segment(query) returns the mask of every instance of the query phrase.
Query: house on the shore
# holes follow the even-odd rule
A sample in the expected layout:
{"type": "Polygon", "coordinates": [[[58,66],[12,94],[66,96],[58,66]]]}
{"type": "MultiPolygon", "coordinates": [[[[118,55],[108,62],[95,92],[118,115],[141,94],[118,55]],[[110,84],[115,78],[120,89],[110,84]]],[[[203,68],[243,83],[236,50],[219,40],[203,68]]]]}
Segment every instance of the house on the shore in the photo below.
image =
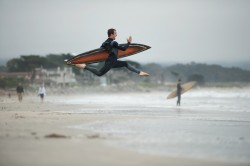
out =
{"type": "Polygon", "coordinates": [[[72,85],[76,83],[76,79],[75,75],[72,70],[72,68],[70,68],[66,67],[62,69],[59,67],[55,68],[57,69],[53,69],[47,70],[49,69],[43,69],[42,67],[40,68],[36,68],[34,72],[34,80],[32,80],[36,83],[44,83],[50,86],[67,86],[72,85]]]}
{"type": "Polygon", "coordinates": [[[0,72],[0,78],[22,78],[22,79],[34,84],[40,84],[44,83],[49,86],[67,86],[71,85],[76,84],[76,77],[72,70],[72,68],[68,68],[68,67],[62,69],[59,67],[55,69],[51,69],[49,70],[41,67],[42,68],[37,68],[32,72],[0,72]]]}

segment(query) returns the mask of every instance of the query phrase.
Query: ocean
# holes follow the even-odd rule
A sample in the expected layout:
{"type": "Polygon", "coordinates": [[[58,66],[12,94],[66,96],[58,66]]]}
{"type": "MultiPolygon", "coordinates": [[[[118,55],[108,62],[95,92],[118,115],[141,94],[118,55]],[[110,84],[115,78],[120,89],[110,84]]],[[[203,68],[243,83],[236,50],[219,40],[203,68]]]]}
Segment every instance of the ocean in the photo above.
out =
{"type": "Polygon", "coordinates": [[[250,88],[201,88],[199,89],[193,89],[182,95],[181,107],[176,106],[176,99],[165,100],[169,92],[142,92],[138,93],[86,94],[64,98],[59,98],[52,102],[71,104],[79,104],[79,110],[61,110],[65,112],[93,115],[102,115],[113,116],[112,120],[106,119],[90,122],[84,122],[75,126],[69,126],[74,128],[86,130],[96,133],[110,136],[112,139],[103,140],[107,145],[147,154],[198,159],[236,163],[250,164],[250,88]]]}

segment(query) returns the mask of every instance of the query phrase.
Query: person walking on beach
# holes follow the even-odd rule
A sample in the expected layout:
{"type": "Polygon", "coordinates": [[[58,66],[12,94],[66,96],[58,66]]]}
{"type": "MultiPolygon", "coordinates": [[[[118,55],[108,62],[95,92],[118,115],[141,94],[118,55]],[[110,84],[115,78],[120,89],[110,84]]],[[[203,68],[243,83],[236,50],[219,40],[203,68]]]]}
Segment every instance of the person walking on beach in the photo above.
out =
{"type": "Polygon", "coordinates": [[[16,89],[16,90],[18,97],[19,102],[22,102],[24,90],[22,85],[20,84],[22,83],[19,83],[16,89]]]}
{"type": "Polygon", "coordinates": [[[132,37],[130,35],[127,39],[127,44],[124,46],[119,46],[119,45],[115,40],[117,33],[115,29],[111,28],[112,29],[109,29],[107,33],[108,35],[108,39],[102,43],[101,48],[105,48],[108,51],[109,55],[108,59],[105,62],[104,66],[99,70],[96,69],[96,68],[89,66],[85,64],[75,64],[76,67],[83,69],[85,69],[93,73],[98,76],[101,76],[108,72],[111,68],[118,68],[125,67],[129,70],[138,74],[141,76],[149,76],[149,74],[145,72],[141,71],[140,71],[129,64],[128,62],[124,61],[117,60],[118,58],[118,50],[120,50],[125,51],[129,46],[132,41],[132,37]]]}
{"type": "Polygon", "coordinates": [[[43,103],[44,97],[46,94],[46,90],[44,86],[45,85],[42,85],[39,87],[38,94],[39,95],[41,99],[41,103],[43,103]]]}
{"type": "Polygon", "coordinates": [[[181,79],[178,79],[177,88],[177,98],[178,96],[177,101],[177,106],[180,106],[181,104],[181,93],[182,89],[181,84],[181,79]]]}

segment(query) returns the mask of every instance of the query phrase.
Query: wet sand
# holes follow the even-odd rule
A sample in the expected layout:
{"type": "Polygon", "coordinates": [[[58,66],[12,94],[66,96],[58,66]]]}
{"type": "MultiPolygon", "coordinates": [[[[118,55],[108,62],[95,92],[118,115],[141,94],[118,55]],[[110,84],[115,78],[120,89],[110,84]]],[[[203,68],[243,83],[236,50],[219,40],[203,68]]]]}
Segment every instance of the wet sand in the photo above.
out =
{"type": "MultiPolygon", "coordinates": [[[[12,166],[16,165],[23,166],[58,165],[62,166],[75,165],[73,166],[81,165],[98,166],[96,165],[109,166],[118,166],[122,165],[127,166],[162,166],[168,165],[175,166],[179,165],[192,166],[196,165],[211,166],[238,165],[210,160],[204,160],[175,157],[171,157],[159,155],[142,154],[134,151],[107,145],[105,141],[115,139],[112,135],[94,132],[90,130],[73,128],[68,126],[74,126],[85,123],[95,122],[100,120],[109,121],[130,118],[127,116],[101,114],[93,114],[67,113],[67,110],[71,111],[81,108],[90,108],[98,110],[100,106],[90,103],[89,105],[71,104],[58,104],[46,101],[42,103],[37,99],[25,96],[24,100],[21,104],[14,99],[0,98],[0,166],[12,166]]],[[[58,97],[56,96],[48,98],[51,100],[58,97]]]]}

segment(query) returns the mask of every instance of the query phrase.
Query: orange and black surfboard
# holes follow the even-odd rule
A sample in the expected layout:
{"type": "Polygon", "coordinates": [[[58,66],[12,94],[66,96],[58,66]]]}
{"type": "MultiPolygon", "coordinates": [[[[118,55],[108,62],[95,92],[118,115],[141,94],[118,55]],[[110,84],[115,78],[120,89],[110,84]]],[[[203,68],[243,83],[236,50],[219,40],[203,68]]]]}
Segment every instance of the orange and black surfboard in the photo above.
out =
{"type": "MultiPolygon", "coordinates": [[[[95,49],[75,56],[70,59],[67,59],[65,60],[66,64],[72,65],[76,64],[87,63],[94,63],[104,61],[108,58],[109,55],[107,51],[103,48],[97,48],[99,49],[95,49]]],[[[131,43],[127,49],[126,50],[126,51],[119,50],[118,53],[118,59],[121,58],[136,54],[151,48],[150,46],[145,45],[141,44],[131,43]]],[[[124,44],[120,44],[120,46],[126,45],[124,44]]]]}

